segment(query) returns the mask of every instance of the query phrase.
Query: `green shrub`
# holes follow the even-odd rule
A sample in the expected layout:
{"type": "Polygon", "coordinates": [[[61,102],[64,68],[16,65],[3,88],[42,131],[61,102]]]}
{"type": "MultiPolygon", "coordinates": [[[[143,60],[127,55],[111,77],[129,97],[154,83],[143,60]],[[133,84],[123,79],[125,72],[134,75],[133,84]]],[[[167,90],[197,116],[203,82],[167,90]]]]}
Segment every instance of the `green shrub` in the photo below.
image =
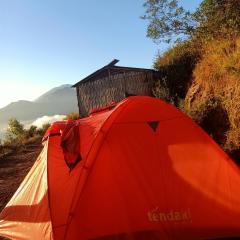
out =
{"type": "Polygon", "coordinates": [[[17,119],[13,118],[11,118],[8,123],[8,127],[6,133],[6,138],[5,143],[13,143],[17,144],[21,142],[23,138],[25,138],[26,135],[25,132],[23,125],[17,119]]]}
{"type": "Polygon", "coordinates": [[[48,123],[44,123],[46,124],[43,124],[41,128],[37,129],[37,134],[41,135],[42,137],[44,135],[47,130],[50,126],[52,124],[48,123]]]}
{"type": "Polygon", "coordinates": [[[25,130],[26,136],[28,138],[32,137],[37,134],[37,127],[33,125],[32,125],[28,128],[30,129],[25,130]]]}
{"type": "Polygon", "coordinates": [[[197,28],[195,30],[195,38],[197,38],[203,42],[207,42],[216,39],[231,38],[234,36],[239,36],[240,30],[240,0],[203,0],[197,10],[193,15],[193,18],[199,23],[197,28]]]}
{"type": "Polygon", "coordinates": [[[173,99],[170,94],[169,89],[166,84],[166,82],[165,78],[161,79],[160,79],[156,82],[155,83],[153,89],[153,95],[157,98],[159,98],[167,102],[172,103],[173,103],[173,99]]]}
{"type": "Polygon", "coordinates": [[[8,127],[5,138],[2,144],[3,148],[16,149],[25,145],[28,144],[36,142],[40,140],[50,125],[49,123],[43,124],[43,126],[39,129],[38,130],[36,126],[31,126],[27,129],[24,129],[24,126],[17,119],[13,118],[9,120],[9,122],[8,127]]]}

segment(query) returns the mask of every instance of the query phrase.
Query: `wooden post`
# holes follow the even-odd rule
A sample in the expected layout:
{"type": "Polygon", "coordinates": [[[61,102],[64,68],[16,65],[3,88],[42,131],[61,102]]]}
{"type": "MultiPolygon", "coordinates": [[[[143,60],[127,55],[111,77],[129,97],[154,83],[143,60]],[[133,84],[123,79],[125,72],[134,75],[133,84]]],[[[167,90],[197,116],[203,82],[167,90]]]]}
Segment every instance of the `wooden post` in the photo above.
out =
{"type": "Polygon", "coordinates": [[[79,91],[79,87],[76,87],[76,90],[78,102],[79,116],[81,117],[80,103],[79,91]]]}
{"type": "Polygon", "coordinates": [[[124,89],[124,95],[128,94],[127,93],[126,80],[126,71],[124,71],[124,87],[123,85],[124,89]]]}

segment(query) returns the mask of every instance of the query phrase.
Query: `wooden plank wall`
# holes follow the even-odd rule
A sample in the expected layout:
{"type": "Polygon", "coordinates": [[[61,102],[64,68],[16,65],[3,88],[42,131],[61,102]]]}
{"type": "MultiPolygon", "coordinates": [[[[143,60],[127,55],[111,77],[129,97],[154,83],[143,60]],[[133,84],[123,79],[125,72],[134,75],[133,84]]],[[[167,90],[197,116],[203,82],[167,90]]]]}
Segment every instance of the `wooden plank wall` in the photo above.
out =
{"type": "Polygon", "coordinates": [[[125,98],[125,93],[137,95],[152,95],[151,91],[153,82],[153,72],[136,72],[131,72],[123,72],[118,74],[112,75],[92,81],[93,82],[89,81],[78,86],[77,87],[77,91],[79,108],[79,112],[81,117],[87,116],[89,111],[94,108],[102,107],[110,104],[113,102],[118,102],[125,98]]]}

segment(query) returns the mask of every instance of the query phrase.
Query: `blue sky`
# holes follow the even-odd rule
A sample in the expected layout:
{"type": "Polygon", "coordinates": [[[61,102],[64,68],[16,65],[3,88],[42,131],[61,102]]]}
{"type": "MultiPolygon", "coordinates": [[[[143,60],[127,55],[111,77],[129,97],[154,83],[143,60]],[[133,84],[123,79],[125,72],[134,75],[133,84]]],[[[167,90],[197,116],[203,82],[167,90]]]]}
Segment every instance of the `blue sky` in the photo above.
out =
{"type": "MultiPolygon", "coordinates": [[[[142,67],[150,68],[158,50],[163,51],[168,47],[164,44],[158,45],[154,44],[151,39],[146,38],[146,31],[147,23],[139,18],[144,12],[142,5],[144,0],[71,0],[67,1],[59,0],[43,0],[39,1],[27,0],[0,0],[0,104],[0,108],[9,103],[20,99],[33,100],[46,91],[62,84],[73,84],[85,76],[116,58],[120,60],[119,65],[142,67]]],[[[179,3],[191,10],[195,9],[202,0],[179,0],[179,3]]]]}

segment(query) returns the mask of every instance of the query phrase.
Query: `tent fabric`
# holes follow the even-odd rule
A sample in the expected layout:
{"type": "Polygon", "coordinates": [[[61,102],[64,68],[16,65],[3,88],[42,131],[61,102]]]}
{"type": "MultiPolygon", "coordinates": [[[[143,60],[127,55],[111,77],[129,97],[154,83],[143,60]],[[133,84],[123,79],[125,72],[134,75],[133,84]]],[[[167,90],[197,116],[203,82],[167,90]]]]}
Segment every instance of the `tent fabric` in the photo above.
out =
{"type": "Polygon", "coordinates": [[[46,143],[41,153],[30,171],[12,198],[1,213],[0,218],[0,235],[4,236],[10,239],[24,240],[27,239],[53,239],[51,221],[48,203],[49,200],[47,182],[47,154],[48,144],[46,143]]]}
{"type": "Polygon", "coordinates": [[[79,127],[78,124],[73,121],[68,121],[65,128],[64,129],[61,133],[61,145],[65,161],[69,168],[71,169],[81,160],[80,145],[79,127]]]}
{"type": "Polygon", "coordinates": [[[52,125],[45,135],[45,146],[41,156],[23,182],[0,216],[0,235],[9,237],[13,239],[55,239],[59,240],[88,239],[96,240],[135,239],[167,239],[192,240],[240,237],[240,173],[239,169],[214,141],[188,117],[172,106],[154,98],[146,97],[129,97],[118,104],[102,111],[94,111],[89,117],[78,120],[74,123],[58,122],[52,125]],[[69,142],[77,140],[73,148],[67,148],[67,153],[76,152],[76,147],[82,158],[71,170],[66,162],[66,149],[62,148],[62,141],[64,129],[69,132],[73,125],[78,131],[78,135],[71,135],[69,142]],[[30,209],[24,215],[21,209],[30,209]]]}

